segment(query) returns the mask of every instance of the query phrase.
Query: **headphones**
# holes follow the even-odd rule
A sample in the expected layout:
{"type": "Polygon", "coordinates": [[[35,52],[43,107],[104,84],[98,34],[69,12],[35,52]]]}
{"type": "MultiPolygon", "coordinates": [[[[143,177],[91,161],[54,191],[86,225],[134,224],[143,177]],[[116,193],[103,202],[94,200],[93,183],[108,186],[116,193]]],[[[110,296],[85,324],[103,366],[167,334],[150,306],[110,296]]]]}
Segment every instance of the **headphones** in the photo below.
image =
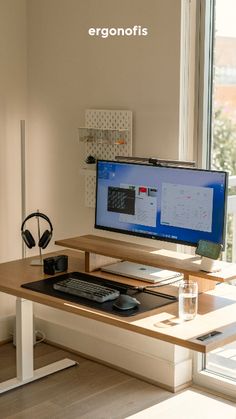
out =
{"type": "Polygon", "coordinates": [[[21,228],[21,234],[22,238],[26,245],[30,249],[35,246],[35,241],[32,235],[28,229],[24,230],[24,226],[27,221],[31,218],[35,217],[39,217],[42,218],[47,221],[50,227],[50,232],[49,230],[45,230],[41,237],[39,239],[38,246],[43,249],[45,249],[49,243],[52,237],[53,228],[50,220],[45,214],[38,212],[34,212],[27,216],[23,222],[21,228]]]}

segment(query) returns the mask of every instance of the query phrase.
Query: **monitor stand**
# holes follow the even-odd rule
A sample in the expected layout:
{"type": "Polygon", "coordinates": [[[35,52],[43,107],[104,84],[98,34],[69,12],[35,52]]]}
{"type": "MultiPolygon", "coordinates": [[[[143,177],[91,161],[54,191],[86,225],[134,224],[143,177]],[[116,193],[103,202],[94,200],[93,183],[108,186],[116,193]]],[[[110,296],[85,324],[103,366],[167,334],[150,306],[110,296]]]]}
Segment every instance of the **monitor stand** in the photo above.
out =
{"type": "Polygon", "coordinates": [[[158,268],[146,265],[125,261],[122,261],[105,266],[101,268],[102,271],[131,278],[152,283],[157,283],[165,281],[172,282],[182,279],[182,274],[177,272],[172,271],[158,268]]]}

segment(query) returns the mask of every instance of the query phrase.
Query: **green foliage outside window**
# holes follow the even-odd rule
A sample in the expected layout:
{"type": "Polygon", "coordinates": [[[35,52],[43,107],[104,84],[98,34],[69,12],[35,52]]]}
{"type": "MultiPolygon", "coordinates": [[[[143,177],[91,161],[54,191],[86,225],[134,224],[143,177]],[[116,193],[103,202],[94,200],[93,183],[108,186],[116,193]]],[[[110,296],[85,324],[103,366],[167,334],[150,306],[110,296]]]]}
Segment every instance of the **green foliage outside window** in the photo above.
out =
{"type": "Polygon", "coordinates": [[[219,170],[224,170],[228,171],[230,176],[236,175],[236,124],[227,114],[223,112],[222,108],[220,108],[215,111],[213,125],[213,143],[212,164],[213,168],[219,170]]]}
{"type": "MultiPolygon", "coordinates": [[[[212,168],[218,170],[223,170],[228,171],[230,176],[236,175],[236,124],[230,116],[221,108],[216,109],[214,114],[213,129],[212,168]]],[[[228,261],[232,261],[232,241],[233,237],[232,224],[232,215],[229,215],[227,221],[227,245],[226,252],[228,261]]],[[[230,187],[228,191],[230,195],[236,195],[236,187],[230,187]]]]}

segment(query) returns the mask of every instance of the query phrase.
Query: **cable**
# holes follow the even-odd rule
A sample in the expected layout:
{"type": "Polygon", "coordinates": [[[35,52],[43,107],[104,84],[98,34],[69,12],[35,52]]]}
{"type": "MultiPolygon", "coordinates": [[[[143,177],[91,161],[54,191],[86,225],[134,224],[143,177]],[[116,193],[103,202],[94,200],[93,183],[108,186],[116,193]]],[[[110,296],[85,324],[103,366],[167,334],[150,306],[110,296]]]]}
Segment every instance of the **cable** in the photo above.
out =
{"type": "Polygon", "coordinates": [[[46,338],[46,337],[45,333],[39,330],[36,330],[35,332],[36,340],[35,344],[37,344],[43,342],[46,338]],[[39,335],[41,335],[41,338],[39,339],[37,339],[38,334],[39,335]]]}
{"type": "Polygon", "coordinates": [[[170,283],[164,283],[152,285],[142,286],[136,286],[132,287],[132,289],[137,291],[138,292],[144,292],[157,296],[169,298],[171,300],[177,301],[177,297],[166,293],[161,293],[157,291],[152,290],[152,288],[158,288],[169,285],[169,284],[171,285],[174,283],[179,282],[183,279],[181,278],[179,278],[175,280],[177,281],[173,281],[170,283]]]}
{"type": "Polygon", "coordinates": [[[171,285],[178,282],[182,281],[183,277],[182,279],[182,275],[181,278],[178,278],[174,281],[166,280],[166,282],[164,281],[161,282],[161,284],[159,284],[148,285],[144,288],[154,288],[166,286],[171,285]]]}
{"type": "Polygon", "coordinates": [[[149,289],[150,288],[159,288],[165,286],[171,285],[178,282],[182,281],[182,277],[180,278],[179,278],[174,281],[169,282],[169,280],[165,280],[160,283],[156,284],[149,285],[143,286],[133,286],[135,287],[131,288],[142,292],[149,289]]]}

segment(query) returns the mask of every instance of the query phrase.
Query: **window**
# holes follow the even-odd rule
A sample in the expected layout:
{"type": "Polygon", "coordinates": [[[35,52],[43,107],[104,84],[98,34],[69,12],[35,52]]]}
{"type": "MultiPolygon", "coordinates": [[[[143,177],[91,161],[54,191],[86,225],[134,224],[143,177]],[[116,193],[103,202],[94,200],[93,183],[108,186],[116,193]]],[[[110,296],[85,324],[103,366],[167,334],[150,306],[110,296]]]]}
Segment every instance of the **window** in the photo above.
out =
{"type": "MultiPolygon", "coordinates": [[[[236,28],[235,24],[236,18],[236,0],[199,0],[198,6],[199,28],[199,53],[200,71],[198,87],[199,95],[199,107],[198,130],[199,136],[202,140],[199,150],[199,160],[204,165],[212,169],[226,170],[230,173],[229,184],[229,193],[226,250],[224,256],[226,260],[236,262],[236,129],[236,28]]],[[[236,385],[236,342],[230,344],[211,352],[207,356],[197,355],[195,381],[202,385],[211,387],[217,391],[223,391],[235,397],[236,385]]]]}
{"type": "Polygon", "coordinates": [[[213,84],[212,107],[212,135],[211,158],[211,164],[212,168],[228,170],[230,174],[229,189],[228,221],[226,259],[229,261],[236,261],[236,254],[235,237],[236,231],[235,227],[236,211],[236,191],[235,187],[236,183],[236,28],[235,24],[236,14],[236,4],[234,0],[215,0],[215,18],[213,64],[213,84]]]}

